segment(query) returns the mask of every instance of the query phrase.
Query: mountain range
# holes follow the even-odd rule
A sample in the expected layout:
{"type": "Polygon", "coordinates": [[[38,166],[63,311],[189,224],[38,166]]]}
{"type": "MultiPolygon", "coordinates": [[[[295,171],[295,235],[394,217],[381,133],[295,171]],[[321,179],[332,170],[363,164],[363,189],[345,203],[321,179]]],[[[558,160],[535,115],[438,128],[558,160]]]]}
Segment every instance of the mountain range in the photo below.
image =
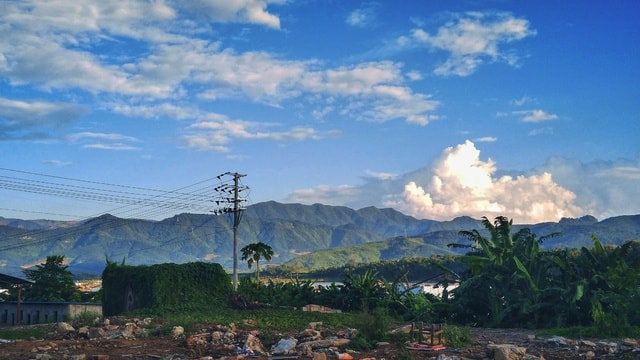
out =
{"type": "MultiPolygon", "coordinates": [[[[457,233],[462,230],[484,229],[479,219],[461,217],[448,221],[420,220],[394,210],[369,207],[356,210],[342,206],[287,204],[271,201],[251,205],[243,212],[238,228],[238,249],[250,243],[260,242],[270,245],[275,253],[269,265],[285,264],[299,268],[312,269],[341,266],[347,263],[359,263],[419,256],[458,254],[464,250],[447,247],[448,243],[464,243],[464,239],[457,233]]],[[[27,220],[0,218],[0,273],[22,277],[22,269],[42,263],[50,255],[63,255],[68,263],[70,271],[75,274],[101,274],[107,261],[137,265],[149,265],[168,262],[179,263],[198,261],[215,262],[230,270],[233,265],[233,215],[190,214],[186,213],[158,221],[120,218],[108,214],[82,221],[27,220]]],[[[551,238],[541,245],[545,248],[591,246],[591,235],[597,236],[604,244],[621,244],[628,240],[640,240],[640,214],[608,218],[600,221],[590,215],[575,219],[564,218],[557,222],[513,226],[513,231],[526,226],[539,236],[560,232],[562,236],[551,238]]],[[[246,264],[240,261],[240,271],[247,271],[246,264]]]]}

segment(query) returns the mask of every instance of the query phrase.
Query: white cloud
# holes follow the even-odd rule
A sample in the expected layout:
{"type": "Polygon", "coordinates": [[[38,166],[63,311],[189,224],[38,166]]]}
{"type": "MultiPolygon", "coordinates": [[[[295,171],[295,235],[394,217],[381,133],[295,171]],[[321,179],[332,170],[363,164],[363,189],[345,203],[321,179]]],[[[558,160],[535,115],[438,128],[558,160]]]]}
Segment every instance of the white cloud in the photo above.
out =
{"type": "Polygon", "coordinates": [[[490,218],[501,215],[508,216],[518,223],[534,223],[546,221],[557,221],[563,217],[574,217],[582,214],[583,210],[574,204],[575,194],[557,184],[548,172],[526,176],[513,177],[509,176],[495,177],[496,168],[493,160],[483,161],[479,159],[480,151],[476,149],[472,142],[468,141],[463,144],[445,149],[441,156],[434,162],[431,174],[425,179],[415,179],[405,184],[403,193],[389,198],[385,204],[415,217],[442,220],[446,220],[456,216],[468,215],[477,218],[486,216],[490,218]]]}
{"type": "Polygon", "coordinates": [[[434,73],[443,76],[453,75],[458,76],[467,76],[474,72],[480,65],[488,60],[489,62],[502,61],[512,66],[517,63],[517,57],[512,53],[499,50],[501,45],[519,40],[536,33],[531,28],[528,20],[515,17],[508,13],[487,13],[471,12],[463,15],[459,15],[438,29],[436,33],[432,35],[420,28],[414,30],[410,36],[403,36],[401,42],[406,46],[410,46],[415,42],[431,49],[444,50],[450,54],[449,58],[435,69],[434,73]]]}
{"type": "Polygon", "coordinates": [[[497,138],[495,137],[488,136],[486,137],[482,137],[474,139],[475,142],[496,142],[497,140],[497,138]]]}
{"type": "Polygon", "coordinates": [[[195,0],[183,1],[177,0],[172,3],[192,15],[201,16],[214,21],[223,23],[227,22],[246,23],[256,24],[278,29],[280,26],[280,20],[278,16],[271,13],[266,10],[267,6],[274,3],[276,4],[285,2],[282,0],[239,0],[235,1],[223,0],[195,0]]]}
{"type": "Polygon", "coordinates": [[[68,166],[73,165],[73,162],[66,162],[59,160],[52,159],[48,160],[45,160],[41,162],[44,164],[59,167],[68,166]]]}
{"type": "MultiPolygon", "coordinates": [[[[156,106],[156,102],[177,99],[225,100],[230,98],[278,107],[287,101],[306,101],[319,107],[309,109],[309,115],[326,118],[332,114],[359,120],[383,122],[400,118],[411,124],[425,125],[437,117],[432,113],[440,103],[428,95],[414,92],[404,84],[407,79],[417,79],[416,71],[403,74],[402,64],[387,61],[356,64],[328,69],[314,59],[293,61],[283,60],[267,52],[251,51],[240,53],[228,48],[222,49],[219,43],[195,38],[186,30],[181,13],[193,11],[221,22],[244,20],[274,26],[267,13],[259,14],[269,5],[279,1],[245,0],[241,1],[147,2],[128,0],[121,6],[115,7],[109,2],[78,1],[72,4],[53,0],[51,4],[40,2],[12,4],[0,15],[0,26],[12,26],[12,37],[0,37],[0,76],[6,77],[13,85],[28,84],[47,90],[68,89],[95,95],[107,94],[124,102],[136,103],[137,112],[156,106]],[[131,39],[137,41],[136,46],[119,52],[131,39]],[[94,47],[114,49],[96,54],[94,47]]],[[[126,104],[104,109],[132,115],[126,104]]],[[[165,110],[182,120],[186,117],[165,103],[165,110]]]]}
{"type": "Polygon", "coordinates": [[[373,3],[367,3],[369,4],[364,4],[359,8],[353,11],[347,16],[346,21],[347,24],[354,27],[364,28],[372,24],[375,20],[376,5],[373,3]]]}
{"type": "Polygon", "coordinates": [[[140,142],[137,138],[125,135],[114,133],[81,132],[69,135],[67,138],[73,142],[80,142],[82,147],[90,149],[111,150],[123,151],[140,150],[140,148],[126,143],[127,142],[131,143],[140,142]],[[102,142],[93,142],[89,143],[86,141],[93,141],[98,139],[102,142]]]}
{"type": "Polygon", "coordinates": [[[558,119],[558,115],[545,112],[544,110],[538,109],[534,109],[532,110],[514,111],[513,114],[515,115],[522,116],[521,120],[524,122],[531,122],[536,123],[541,122],[558,119]]]}
{"type": "Polygon", "coordinates": [[[94,149],[106,150],[123,151],[140,150],[140,148],[136,147],[127,144],[121,143],[116,143],[98,143],[86,144],[82,146],[83,148],[94,149]]]}
{"type": "Polygon", "coordinates": [[[210,150],[222,152],[227,152],[231,149],[225,145],[234,140],[259,140],[282,141],[301,141],[309,139],[316,140],[337,135],[336,131],[322,132],[310,127],[294,127],[285,131],[266,131],[267,128],[278,126],[277,124],[269,124],[256,122],[237,120],[232,120],[223,115],[217,114],[207,114],[204,119],[199,120],[190,125],[186,130],[186,134],[182,138],[188,147],[200,150],[210,150]]]}
{"type": "Polygon", "coordinates": [[[535,102],[535,99],[525,96],[522,97],[518,99],[515,99],[511,100],[510,103],[515,106],[522,106],[529,103],[534,102],[535,102]]]}
{"type": "Polygon", "coordinates": [[[120,134],[110,133],[102,133],[86,132],[83,132],[70,135],[69,140],[76,141],[84,139],[101,139],[105,140],[134,141],[139,141],[134,137],[128,136],[120,134]]]}
{"type": "Polygon", "coordinates": [[[484,161],[480,159],[480,153],[472,142],[468,141],[463,144],[445,149],[439,158],[430,166],[406,174],[394,176],[377,176],[369,171],[364,178],[365,183],[357,186],[349,185],[332,186],[324,185],[292,192],[285,200],[306,203],[320,202],[325,204],[349,206],[356,209],[366,206],[390,207],[415,217],[439,220],[446,220],[465,215],[477,218],[502,215],[513,219],[517,223],[535,223],[547,221],[557,221],[562,217],[577,217],[589,215],[602,219],[623,214],[640,214],[640,203],[628,199],[640,199],[640,189],[637,185],[640,178],[640,153],[635,160],[621,159],[613,162],[597,161],[582,164],[579,160],[556,157],[551,159],[545,164],[527,172],[511,176],[497,176],[496,164],[490,159],[484,161]]]}

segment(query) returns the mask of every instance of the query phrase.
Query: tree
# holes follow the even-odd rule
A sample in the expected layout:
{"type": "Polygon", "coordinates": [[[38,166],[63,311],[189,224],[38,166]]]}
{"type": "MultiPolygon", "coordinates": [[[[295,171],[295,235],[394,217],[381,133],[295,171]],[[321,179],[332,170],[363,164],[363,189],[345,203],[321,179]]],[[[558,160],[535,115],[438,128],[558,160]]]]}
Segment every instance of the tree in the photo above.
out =
{"type": "Polygon", "coordinates": [[[536,315],[545,304],[540,303],[540,290],[549,282],[548,271],[540,260],[540,244],[547,239],[561,234],[553,233],[539,238],[526,227],[511,235],[512,221],[503,216],[498,216],[493,223],[483,216],[482,224],[491,237],[487,238],[478,230],[458,232],[470,241],[471,245],[450,244],[450,246],[471,248],[473,251],[463,256],[460,260],[469,266],[469,271],[458,288],[454,289],[455,299],[454,303],[457,315],[479,325],[499,326],[505,324],[520,326],[529,325],[537,320],[536,315]]]}
{"type": "Polygon", "coordinates": [[[45,263],[37,265],[35,269],[24,269],[23,272],[28,280],[35,282],[32,286],[26,290],[24,296],[26,300],[33,301],[78,301],[80,293],[76,288],[71,271],[67,270],[68,266],[64,265],[64,256],[57,255],[48,256],[45,263]]]}
{"type": "Polygon", "coordinates": [[[246,246],[241,249],[242,256],[241,259],[243,260],[247,260],[247,264],[250,269],[253,263],[256,262],[256,283],[260,285],[259,278],[259,264],[260,260],[264,258],[265,260],[270,261],[274,253],[272,249],[269,245],[259,242],[257,243],[253,243],[246,246]]]}

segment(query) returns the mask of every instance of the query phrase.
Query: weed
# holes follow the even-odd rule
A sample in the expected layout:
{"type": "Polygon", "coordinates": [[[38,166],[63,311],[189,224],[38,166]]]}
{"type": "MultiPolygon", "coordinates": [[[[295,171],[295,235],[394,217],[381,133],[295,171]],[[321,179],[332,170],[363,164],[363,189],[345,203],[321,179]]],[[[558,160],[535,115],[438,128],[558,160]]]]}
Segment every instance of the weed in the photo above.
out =
{"type": "Polygon", "coordinates": [[[33,325],[28,327],[8,328],[4,328],[0,329],[0,339],[13,340],[36,339],[41,339],[46,338],[48,332],[50,328],[46,325],[33,325]]]}
{"type": "Polygon", "coordinates": [[[463,327],[446,325],[443,331],[443,336],[445,340],[447,347],[452,348],[465,348],[470,344],[472,339],[471,334],[471,329],[467,326],[463,327]]]}
{"type": "Polygon", "coordinates": [[[94,312],[88,311],[84,311],[75,315],[71,320],[76,327],[95,325],[99,322],[101,318],[101,314],[94,312]]]}

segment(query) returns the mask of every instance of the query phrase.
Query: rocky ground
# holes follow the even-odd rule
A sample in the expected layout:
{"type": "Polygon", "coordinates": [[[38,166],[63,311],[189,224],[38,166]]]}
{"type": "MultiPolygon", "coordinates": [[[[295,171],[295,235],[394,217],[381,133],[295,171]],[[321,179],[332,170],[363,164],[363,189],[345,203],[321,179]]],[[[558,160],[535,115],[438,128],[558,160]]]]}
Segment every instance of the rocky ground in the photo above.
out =
{"type": "MultiPolygon", "coordinates": [[[[306,330],[295,334],[268,334],[274,344],[264,345],[261,339],[268,337],[252,329],[250,320],[238,328],[234,325],[206,325],[193,334],[186,334],[178,327],[161,331],[151,319],[112,319],[98,325],[75,328],[69,324],[63,323],[45,325],[48,331],[47,339],[35,339],[10,342],[0,340],[0,359],[67,359],[71,360],[148,359],[174,360],[181,359],[224,359],[233,360],[245,358],[278,359],[348,360],[353,359],[427,359],[448,360],[471,359],[547,359],[612,359],[617,358],[640,359],[640,346],[635,339],[596,340],[592,339],[574,339],[562,337],[540,336],[531,331],[512,329],[472,329],[472,344],[464,349],[446,348],[438,351],[424,350],[409,350],[406,343],[379,343],[377,349],[366,352],[349,351],[350,338],[355,330],[347,329],[328,331],[319,323],[311,323],[306,330]]],[[[407,331],[407,327],[395,331],[407,331]]]]}

